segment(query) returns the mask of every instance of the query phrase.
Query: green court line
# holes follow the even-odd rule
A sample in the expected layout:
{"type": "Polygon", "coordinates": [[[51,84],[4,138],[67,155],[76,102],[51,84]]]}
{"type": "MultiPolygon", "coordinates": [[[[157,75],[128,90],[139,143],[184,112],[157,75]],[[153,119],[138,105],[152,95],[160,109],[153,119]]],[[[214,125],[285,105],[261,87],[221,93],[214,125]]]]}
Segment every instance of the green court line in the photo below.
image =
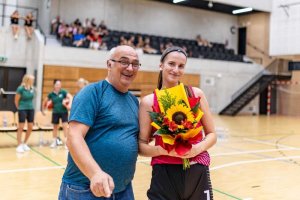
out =
{"type": "MultiPolygon", "coordinates": [[[[244,200],[240,198],[239,198],[225,192],[221,191],[217,189],[213,189],[215,188],[211,189],[216,192],[220,193],[227,196],[237,200],[244,200]]],[[[138,162],[145,165],[150,166],[149,163],[145,162],[138,162]]]]}
{"type": "Polygon", "coordinates": [[[213,189],[213,191],[215,191],[230,197],[234,199],[241,200],[242,200],[242,199],[229,194],[221,191],[217,189],[213,189]]]}
{"type": "MultiPolygon", "coordinates": [[[[57,166],[64,166],[60,164],[53,160],[47,156],[43,154],[34,148],[32,147],[30,147],[32,151],[33,151],[50,162],[57,166]]],[[[238,200],[242,200],[243,199],[234,196],[225,192],[223,192],[217,189],[213,189],[213,191],[215,191],[219,193],[223,194],[234,199],[238,200]]],[[[15,141],[16,139],[17,138],[11,135],[12,134],[7,133],[7,135],[14,139],[15,141]]],[[[140,163],[148,165],[150,165],[143,162],[140,163]]],[[[61,168],[64,169],[66,168],[61,168]]]]}
{"type": "MultiPolygon", "coordinates": [[[[32,151],[33,151],[39,155],[53,164],[57,166],[64,166],[60,164],[53,160],[47,156],[43,154],[34,148],[32,147],[30,147],[32,151]]],[[[7,134],[7,135],[14,139],[15,141],[16,139],[16,137],[8,133],[7,134]]],[[[61,168],[64,169],[66,168],[61,168]]]]}

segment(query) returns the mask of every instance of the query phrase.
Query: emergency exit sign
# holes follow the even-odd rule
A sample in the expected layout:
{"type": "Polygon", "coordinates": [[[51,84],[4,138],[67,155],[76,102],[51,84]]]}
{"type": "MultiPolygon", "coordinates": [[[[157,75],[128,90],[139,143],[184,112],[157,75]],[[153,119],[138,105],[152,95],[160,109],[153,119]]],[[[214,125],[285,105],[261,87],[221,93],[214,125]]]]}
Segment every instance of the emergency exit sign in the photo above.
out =
{"type": "Polygon", "coordinates": [[[7,61],[7,57],[3,56],[0,56],[0,62],[6,62],[7,61]]]}

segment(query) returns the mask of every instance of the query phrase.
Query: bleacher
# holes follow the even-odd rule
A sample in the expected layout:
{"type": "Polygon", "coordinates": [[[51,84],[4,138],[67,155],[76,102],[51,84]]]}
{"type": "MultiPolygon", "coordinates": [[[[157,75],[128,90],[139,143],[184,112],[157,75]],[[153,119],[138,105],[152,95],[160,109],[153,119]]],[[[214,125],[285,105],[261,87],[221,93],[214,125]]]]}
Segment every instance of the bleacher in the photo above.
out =
{"type": "MultiPolygon", "coordinates": [[[[137,44],[137,40],[138,36],[142,36],[144,40],[148,37],[150,38],[150,44],[154,49],[158,50],[157,54],[161,54],[160,47],[161,44],[166,44],[171,42],[174,45],[182,47],[186,47],[189,57],[196,58],[208,59],[230,61],[243,62],[243,55],[236,55],[233,49],[226,49],[224,44],[220,43],[216,43],[212,42],[212,47],[203,46],[199,46],[196,40],[191,40],[187,39],[166,37],[161,36],[130,32],[119,31],[113,30],[109,30],[109,34],[102,38],[102,42],[106,43],[108,50],[120,44],[120,37],[123,36],[128,40],[131,36],[135,36],[135,40],[134,44],[137,44]]],[[[62,38],[62,46],[74,47],[72,38],[62,38]]],[[[85,40],[81,48],[89,48],[89,41],[85,40]]]]}

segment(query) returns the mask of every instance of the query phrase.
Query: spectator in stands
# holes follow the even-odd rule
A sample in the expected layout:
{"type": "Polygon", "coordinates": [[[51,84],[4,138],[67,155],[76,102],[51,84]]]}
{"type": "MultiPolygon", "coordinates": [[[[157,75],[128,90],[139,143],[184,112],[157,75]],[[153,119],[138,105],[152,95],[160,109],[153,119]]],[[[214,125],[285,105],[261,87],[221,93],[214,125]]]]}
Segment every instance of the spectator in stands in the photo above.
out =
{"type": "Polygon", "coordinates": [[[70,128],[67,142],[70,152],[68,156],[68,164],[62,179],[59,196],[60,200],[74,199],[87,200],[105,200],[134,200],[134,196],[132,188],[132,181],[134,174],[138,151],[137,140],[137,136],[139,131],[138,116],[138,100],[128,91],[129,87],[137,75],[140,65],[138,56],[134,49],[128,46],[117,46],[111,53],[107,63],[108,74],[107,78],[96,83],[90,84],[78,93],[74,99],[70,116],[69,123],[70,128]]]}
{"type": "Polygon", "coordinates": [[[32,38],[33,30],[34,32],[33,23],[34,20],[32,12],[29,12],[24,19],[25,23],[24,22],[25,30],[26,34],[28,39],[30,40],[32,38]]]}
{"type": "Polygon", "coordinates": [[[99,50],[108,50],[107,43],[106,42],[102,42],[101,46],[100,44],[99,50]]]}
{"type": "Polygon", "coordinates": [[[10,17],[12,30],[12,32],[15,40],[16,39],[17,41],[19,34],[19,22],[20,16],[18,11],[16,9],[10,17]]]}
{"type": "Polygon", "coordinates": [[[34,118],[34,113],[33,100],[35,93],[34,86],[33,88],[34,80],[34,76],[28,74],[24,75],[21,85],[17,88],[17,89],[14,101],[16,107],[18,111],[18,120],[17,141],[18,145],[16,149],[16,152],[20,153],[24,153],[25,151],[29,151],[30,149],[27,144],[27,142],[31,134],[33,126],[34,118]],[[24,128],[25,122],[26,119],[27,121],[27,129],[24,141],[22,143],[22,133],[24,128]]]}
{"type": "Polygon", "coordinates": [[[102,38],[96,28],[93,28],[91,32],[87,37],[87,38],[90,42],[90,48],[96,50],[98,50],[102,43],[102,38]]]}
{"type": "Polygon", "coordinates": [[[150,38],[148,36],[147,38],[146,36],[145,41],[143,49],[144,53],[152,54],[156,54],[158,51],[151,46],[150,42],[150,38]]]}
{"type": "MultiPolygon", "coordinates": [[[[196,200],[212,199],[212,190],[209,171],[210,158],[207,150],[215,144],[217,139],[212,115],[204,93],[199,88],[193,87],[186,87],[186,95],[190,97],[190,101],[198,99],[201,109],[204,113],[201,119],[201,125],[203,125],[204,133],[201,130],[198,134],[206,135],[204,139],[192,145],[192,149],[182,156],[178,154],[173,150],[169,152],[162,147],[163,143],[160,136],[155,135],[155,146],[148,143],[154,136],[154,130],[151,124],[151,119],[149,113],[155,110],[159,110],[157,97],[155,93],[146,96],[141,100],[139,112],[140,131],[139,138],[139,153],[143,156],[152,157],[152,165],[153,175],[151,181],[150,188],[147,193],[148,199],[155,200],[179,200],[183,199],[196,200]],[[189,169],[184,171],[182,158],[190,159],[191,164],[189,169]]],[[[159,67],[160,71],[158,82],[158,89],[170,88],[178,85],[184,75],[185,67],[187,60],[187,55],[182,48],[174,46],[167,49],[162,54],[159,67]]]]}
{"type": "Polygon", "coordinates": [[[199,35],[196,36],[196,40],[199,47],[200,46],[212,47],[212,44],[207,40],[201,37],[200,33],[199,35]]]}
{"type": "Polygon", "coordinates": [[[128,44],[128,40],[123,36],[120,36],[120,44],[118,45],[127,45],[128,44]]]}
{"type": "Polygon", "coordinates": [[[105,20],[102,20],[99,25],[99,29],[100,28],[102,33],[104,34],[102,35],[108,35],[109,33],[108,34],[108,29],[104,21],[105,20]]]}
{"type": "Polygon", "coordinates": [[[95,28],[96,26],[97,28],[97,24],[95,18],[92,18],[91,23],[91,27],[95,28]]]}
{"type": "Polygon", "coordinates": [[[81,27],[80,26],[77,33],[73,35],[73,45],[77,47],[79,47],[83,46],[83,44],[85,40],[86,39],[84,34],[83,33],[83,28],[81,27]]]}
{"type": "Polygon", "coordinates": [[[127,45],[133,47],[131,48],[136,48],[135,43],[134,45],[135,40],[135,36],[133,35],[132,34],[127,42],[127,45]]]}
{"type": "Polygon", "coordinates": [[[143,48],[145,44],[144,43],[143,37],[140,35],[138,35],[138,44],[137,42],[136,48],[141,48],[142,49],[143,48]]]}
{"type": "Polygon", "coordinates": [[[91,26],[90,19],[88,18],[86,18],[82,26],[85,28],[90,28],[91,26]]]}
{"type": "Polygon", "coordinates": [[[73,23],[75,26],[81,26],[82,24],[80,20],[79,19],[78,17],[73,23]]]}
{"type": "Polygon", "coordinates": [[[60,20],[60,16],[56,16],[56,18],[51,21],[51,29],[50,33],[53,34],[55,34],[55,36],[58,32],[59,26],[61,25],[62,21],[60,20]]]}
{"type": "Polygon", "coordinates": [[[59,26],[57,34],[60,40],[62,40],[62,38],[63,38],[65,33],[68,29],[69,25],[64,23],[63,21],[59,26]]]}
{"type": "Polygon", "coordinates": [[[68,109],[69,111],[72,103],[72,96],[67,90],[63,89],[62,88],[61,80],[55,79],[53,83],[54,85],[53,91],[49,93],[46,99],[44,100],[43,105],[43,112],[51,102],[53,104],[52,119],[52,124],[54,125],[53,130],[53,141],[50,146],[50,148],[56,148],[60,140],[58,137],[59,120],[61,119],[63,130],[64,135],[66,140],[66,137],[68,129],[68,109]]]}

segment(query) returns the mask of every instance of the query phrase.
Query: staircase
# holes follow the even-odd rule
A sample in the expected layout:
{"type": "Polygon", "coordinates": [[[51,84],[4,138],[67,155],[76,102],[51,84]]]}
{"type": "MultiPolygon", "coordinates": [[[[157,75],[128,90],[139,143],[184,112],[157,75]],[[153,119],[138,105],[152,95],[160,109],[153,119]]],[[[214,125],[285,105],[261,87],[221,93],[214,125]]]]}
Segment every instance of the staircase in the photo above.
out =
{"type": "Polygon", "coordinates": [[[291,76],[290,72],[288,72],[288,61],[280,60],[282,59],[277,59],[272,62],[269,66],[257,75],[251,80],[243,87],[237,92],[233,95],[231,103],[230,103],[218,114],[223,115],[227,115],[234,116],[245,106],[259,94],[267,88],[273,81],[278,80],[290,80],[291,76]]]}

